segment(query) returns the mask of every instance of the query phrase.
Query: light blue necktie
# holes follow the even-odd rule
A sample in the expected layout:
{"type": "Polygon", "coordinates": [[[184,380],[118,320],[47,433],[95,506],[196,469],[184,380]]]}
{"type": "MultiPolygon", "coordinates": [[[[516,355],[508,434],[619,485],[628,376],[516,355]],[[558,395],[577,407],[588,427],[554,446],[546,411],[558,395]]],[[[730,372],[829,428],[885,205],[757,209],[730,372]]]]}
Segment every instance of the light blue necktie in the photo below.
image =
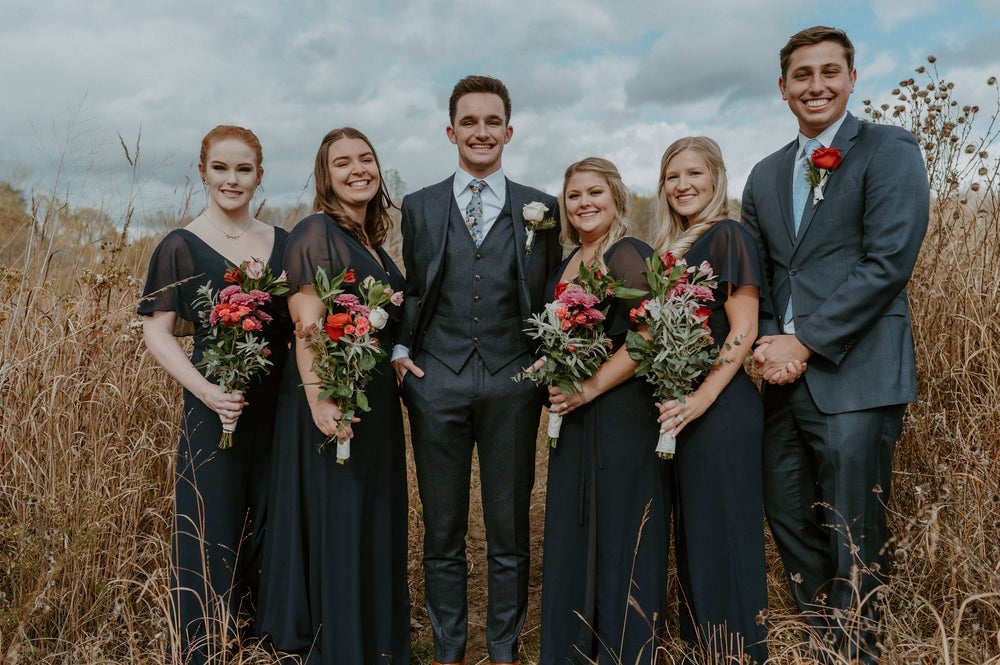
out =
{"type": "MultiPolygon", "coordinates": [[[[806,176],[805,169],[805,160],[815,150],[822,146],[819,141],[814,138],[808,140],[805,145],[802,158],[796,161],[793,180],[792,216],[796,237],[800,227],[801,220],[805,213],[807,201],[812,188],[806,176]]],[[[792,300],[790,293],[784,318],[786,325],[793,320],[792,300]]]]}
{"type": "Polygon", "coordinates": [[[809,139],[806,143],[804,148],[803,157],[796,162],[795,173],[793,180],[793,204],[792,217],[795,231],[797,235],[811,188],[805,173],[805,161],[812,152],[822,146],[817,139],[809,139]]]}
{"type": "Polygon", "coordinates": [[[483,205],[481,195],[482,190],[486,187],[487,183],[483,180],[472,180],[469,186],[472,192],[472,196],[470,201],[465,210],[465,221],[473,241],[478,248],[482,242],[480,222],[483,216],[483,205]]]}

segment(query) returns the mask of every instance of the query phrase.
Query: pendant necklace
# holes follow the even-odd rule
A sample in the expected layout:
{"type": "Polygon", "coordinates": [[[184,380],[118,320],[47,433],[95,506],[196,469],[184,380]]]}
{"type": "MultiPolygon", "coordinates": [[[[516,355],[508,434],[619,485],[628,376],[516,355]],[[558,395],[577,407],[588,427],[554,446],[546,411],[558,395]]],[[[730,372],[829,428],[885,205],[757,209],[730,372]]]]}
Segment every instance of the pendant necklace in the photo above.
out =
{"type": "Polygon", "coordinates": [[[226,237],[228,240],[236,240],[243,236],[253,224],[253,217],[249,220],[245,228],[237,234],[233,235],[229,234],[218,225],[209,214],[207,208],[203,212],[203,213],[210,224],[226,237]]]}

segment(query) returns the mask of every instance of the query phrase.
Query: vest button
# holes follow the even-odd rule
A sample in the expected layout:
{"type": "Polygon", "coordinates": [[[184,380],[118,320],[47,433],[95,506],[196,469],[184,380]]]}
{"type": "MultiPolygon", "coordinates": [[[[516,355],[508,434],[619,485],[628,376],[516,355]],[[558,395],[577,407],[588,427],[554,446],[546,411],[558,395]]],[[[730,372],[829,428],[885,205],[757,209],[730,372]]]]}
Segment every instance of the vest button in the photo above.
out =
{"type": "Polygon", "coordinates": [[[481,254],[477,254],[475,258],[478,260],[483,258],[481,254]]]}
{"type": "Polygon", "coordinates": [[[474,343],[478,343],[479,342],[479,338],[478,337],[474,337],[473,339],[474,343]]]}
{"type": "Polygon", "coordinates": [[[474,296],[474,302],[479,302],[481,299],[482,298],[478,295],[474,296]]]}
{"type": "Polygon", "coordinates": [[[474,317],[473,320],[474,323],[478,323],[480,319],[478,318],[480,317],[474,317]]]}
{"type": "Polygon", "coordinates": [[[478,274],[477,273],[474,277],[476,281],[480,281],[481,280],[481,276],[478,274]]]}

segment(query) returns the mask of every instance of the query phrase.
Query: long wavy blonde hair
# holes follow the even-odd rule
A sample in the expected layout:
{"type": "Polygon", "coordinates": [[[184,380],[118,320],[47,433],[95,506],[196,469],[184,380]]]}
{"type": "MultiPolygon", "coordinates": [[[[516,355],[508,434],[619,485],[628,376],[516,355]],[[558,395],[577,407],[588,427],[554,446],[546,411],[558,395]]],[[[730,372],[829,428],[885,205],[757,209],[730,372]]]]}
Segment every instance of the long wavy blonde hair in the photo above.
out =
{"type": "Polygon", "coordinates": [[[560,243],[564,246],[579,246],[581,242],[577,230],[570,224],[565,205],[565,197],[566,187],[571,177],[580,172],[592,172],[604,177],[615,206],[615,217],[608,231],[599,243],[595,256],[596,261],[606,270],[603,261],[603,255],[615,242],[628,235],[630,228],[628,219],[630,208],[630,194],[614,164],[608,160],[597,157],[589,157],[569,165],[565,173],[562,194],[559,198],[561,219],[565,220],[560,232],[560,243]]]}
{"type": "Polygon", "coordinates": [[[657,195],[659,211],[659,231],[654,245],[659,255],[668,252],[680,259],[697,239],[716,222],[729,217],[727,176],[720,148],[715,141],[707,137],[683,137],[670,145],[662,156],[657,195]],[[690,218],[681,216],[670,206],[665,190],[665,180],[667,169],[672,159],[684,150],[690,150],[698,154],[705,160],[711,176],[714,189],[713,197],[704,208],[690,218]]]}

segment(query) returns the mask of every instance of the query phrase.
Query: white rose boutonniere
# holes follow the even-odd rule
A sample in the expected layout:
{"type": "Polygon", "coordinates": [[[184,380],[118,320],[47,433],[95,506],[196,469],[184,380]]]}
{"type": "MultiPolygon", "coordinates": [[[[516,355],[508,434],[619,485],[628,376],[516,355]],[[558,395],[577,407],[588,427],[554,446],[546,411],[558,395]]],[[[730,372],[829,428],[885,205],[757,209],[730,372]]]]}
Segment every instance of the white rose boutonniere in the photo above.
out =
{"type": "Polygon", "coordinates": [[[535,201],[524,205],[522,211],[522,216],[527,233],[527,237],[525,247],[526,254],[530,254],[532,250],[532,246],[535,232],[554,228],[555,224],[555,218],[545,218],[545,214],[550,209],[541,202],[535,201]]]}

